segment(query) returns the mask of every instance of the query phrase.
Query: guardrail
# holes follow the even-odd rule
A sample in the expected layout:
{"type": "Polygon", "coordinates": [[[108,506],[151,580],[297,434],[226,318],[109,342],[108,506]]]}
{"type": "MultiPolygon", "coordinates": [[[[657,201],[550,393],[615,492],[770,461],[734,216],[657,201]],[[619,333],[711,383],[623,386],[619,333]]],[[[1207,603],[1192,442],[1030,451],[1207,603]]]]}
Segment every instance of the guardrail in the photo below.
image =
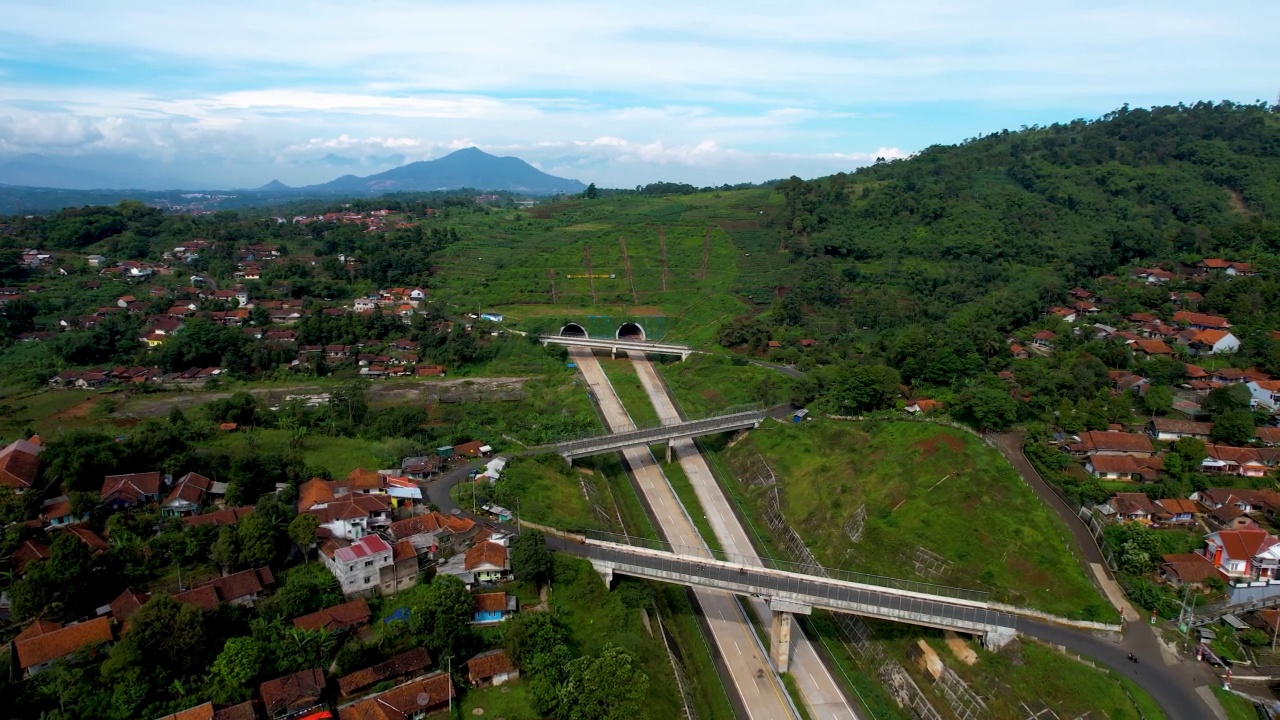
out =
{"type": "Polygon", "coordinates": [[[586,438],[558,443],[553,448],[555,452],[568,457],[590,454],[604,450],[633,446],[646,445],[670,439],[709,434],[759,425],[766,417],[762,411],[750,411],[666,425],[661,425],[648,428],[593,436],[586,438]]]}
{"type": "MultiPolygon", "coordinates": [[[[704,548],[690,547],[632,536],[625,536],[599,531],[586,531],[585,536],[589,539],[693,557],[710,555],[712,559],[747,566],[755,565],[779,571],[809,576],[821,581],[822,577],[814,573],[815,566],[768,558],[742,555],[704,548]]],[[[891,590],[987,604],[990,593],[980,591],[823,567],[830,579],[884,588],[891,590]]]]}

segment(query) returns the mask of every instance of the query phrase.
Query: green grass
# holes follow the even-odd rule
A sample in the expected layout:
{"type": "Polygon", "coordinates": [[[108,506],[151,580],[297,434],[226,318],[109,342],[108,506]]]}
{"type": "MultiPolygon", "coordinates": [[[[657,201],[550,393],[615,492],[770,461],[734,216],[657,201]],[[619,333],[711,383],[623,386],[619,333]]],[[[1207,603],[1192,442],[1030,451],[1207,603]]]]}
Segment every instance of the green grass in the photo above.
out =
{"type": "Polygon", "coordinates": [[[714,663],[711,646],[697,620],[688,590],[682,587],[652,583],[657,606],[669,633],[675,641],[676,651],[691,687],[690,693],[694,700],[696,717],[707,720],[731,720],[735,717],[732,704],[714,663]]]}
{"type": "Polygon", "coordinates": [[[1257,720],[1260,716],[1254,704],[1247,700],[1216,685],[1213,688],[1213,692],[1226,712],[1228,720],[1257,720]]]}
{"type": "Polygon", "coordinates": [[[771,369],[748,364],[736,364],[728,356],[710,355],[694,355],[683,361],[662,363],[655,365],[675,399],[678,407],[687,417],[702,417],[728,408],[755,403],[770,405],[788,401],[792,379],[771,369]]]}
{"type": "Polygon", "coordinates": [[[92,398],[107,397],[101,391],[93,390],[44,390],[22,391],[0,397],[0,437],[10,438],[29,427],[39,433],[49,434],[59,430],[102,425],[102,420],[91,416],[86,412],[67,412],[74,407],[92,398]]]}
{"type": "Polygon", "coordinates": [[[680,716],[683,706],[664,646],[660,638],[647,632],[642,624],[638,607],[631,603],[647,597],[650,591],[646,583],[623,577],[616,581],[617,588],[610,592],[587,561],[555,553],[555,578],[550,599],[553,609],[560,611],[568,626],[574,651],[579,655],[596,655],[610,642],[633,653],[640,667],[649,677],[649,691],[645,708],[650,720],[667,720],[680,716]]]}
{"type": "MultiPolygon", "coordinates": [[[[478,492],[513,511],[518,510],[522,519],[568,531],[597,530],[614,530],[613,526],[594,512],[587,493],[593,497],[608,517],[613,516],[611,504],[598,475],[589,468],[573,468],[556,454],[512,458],[495,487],[481,483],[478,492]]],[[[460,483],[453,491],[460,504],[470,505],[470,483],[460,483]]]]}
{"type": "Polygon", "coordinates": [[[701,506],[694,489],[678,460],[674,459],[671,463],[664,462],[665,446],[655,446],[651,449],[658,460],[660,468],[692,521],[697,531],[709,549],[718,553],[722,548],[701,506]]]}
{"type": "Polygon", "coordinates": [[[652,427],[660,424],[658,415],[640,380],[634,365],[630,359],[618,359],[600,358],[599,362],[615,391],[619,400],[627,411],[635,427],[652,427]]]}
{"type": "MultiPolygon", "coordinates": [[[[357,467],[375,470],[393,459],[384,443],[355,438],[314,434],[307,436],[299,452],[307,464],[328,470],[333,478],[343,478],[357,467]]],[[[266,452],[282,454],[295,451],[289,446],[289,434],[286,430],[257,428],[250,432],[220,433],[205,444],[210,447],[237,453],[266,452]]]]}
{"type": "MultiPolygon", "coordinates": [[[[1046,508],[998,453],[967,433],[933,424],[900,422],[858,423],[819,420],[799,425],[767,423],[723,455],[734,469],[745,469],[761,454],[782,481],[783,512],[822,563],[832,567],[991,591],[994,600],[1027,606],[1067,617],[1115,621],[1115,612],[1090,582],[1080,561],[1069,552],[1063,523],[1046,508]],[[924,577],[912,572],[917,547],[924,547],[950,563],[938,576],[924,577]],[[863,504],[867,511],[860,542],[852,543],[844,528],[863,504]]],[[[745,488],[749,504],[762,502],[763,489],[745,488]]]]}
{"type": "Polygon", "coordinates": [[[803,695],[794,677],[789,672],[781,674],[781,680],[797,711],[798,717],[802,720],[811,720],[811,716],[803,702],[803,695]]]}
{"type": "Polygon", "coordinates": [[[526,686],[520,682],[509,682],[500,686],[467,690],[461,699],[462,716],[465,718],[476,717],[472,712],[478,708],[482,709],[484,718],[504,718],[508,720],[537,720],[540,716],[532,709],[526,686]]]}

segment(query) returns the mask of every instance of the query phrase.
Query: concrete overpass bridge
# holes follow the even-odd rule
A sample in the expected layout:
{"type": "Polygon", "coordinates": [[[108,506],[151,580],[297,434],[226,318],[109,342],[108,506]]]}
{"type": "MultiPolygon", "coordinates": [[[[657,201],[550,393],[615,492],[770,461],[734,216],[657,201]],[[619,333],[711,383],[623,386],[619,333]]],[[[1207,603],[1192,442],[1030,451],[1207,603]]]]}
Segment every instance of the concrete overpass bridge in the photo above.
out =
{"type": "Polygon", "coordinates": [[[762,410],[749,410],[696,420],[682,422],[650,428],[633,430],[564,442],[554,446],[554,451],[570,461],[575,458],[603,454],[633,447],[647,446],[662,442],[667,442],[668,463],[670,462],[671,442],[683,438],[690,438],[750,428],[757,428],[766,417],[762,410]]]}
{"type": "MultiPolygon", "coordinates": [[[[609,585],[615,573],[641,578],[729,592],[765,599],[772,611],[770,653],[778,672],[786,672],[789,665],[791,620],[793,614],[809,615],[815,608],[981,636],[986,647],[997,650],[1016,636],[1016,616],[990,608],[985,593],[923,583],[829,570],[835,577],[817,576],[785,568],[786,563],[770,562],[763,558],[737,559],[721,554],[715,559],[684,552],[676,546],[668,550],[590,538],[581,539],[583,553],[609,585]],[[776,567],[760,566],[758,562],[767,562],[776,567]]],[[[657,546],[663,543],[627,538],[631,542],[640,542],[657,546]]]]}
{"type": "Polygon", "coordinates": [[[596,350],[608,350],[615,359],[619,351],[625,352],[648,353],[658,355],[678,355],[683,360],[695,351],[691,346],[679,344],[649,341],[639,338],[630,337],[606,338],[590,338],[584,335],[562,335],[540,336],[540,342],[544,345],[554,344],[571,347],[581,347],[596,350]]]}

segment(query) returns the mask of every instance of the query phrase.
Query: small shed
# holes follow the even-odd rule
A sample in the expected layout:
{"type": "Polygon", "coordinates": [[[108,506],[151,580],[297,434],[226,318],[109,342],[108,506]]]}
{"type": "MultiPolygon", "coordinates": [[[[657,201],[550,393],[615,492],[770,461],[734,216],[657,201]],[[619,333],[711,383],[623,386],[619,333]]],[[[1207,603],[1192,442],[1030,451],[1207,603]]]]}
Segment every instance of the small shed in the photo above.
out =
{"type": "Polygon", "coordinates": [[[1248,629],[1250,627],[1234,614],[1229,613],[1222,616],[1221,622],[1229,627],[1234,631],[1240,631],[1248,629]]]}
{"type": "Polygon", "coordinates": [[[453,446],[443,446],[436,448],[436,452],[439,457],[444,458],[450,458],[453,454],[453,446]]]}
{"type": "Polygon", "coordinates": [[[792,419],[793,423],[799,423],[805,420],[810,412],[807,409],[803,408],[798,410],[793,414],[792,419]]]}

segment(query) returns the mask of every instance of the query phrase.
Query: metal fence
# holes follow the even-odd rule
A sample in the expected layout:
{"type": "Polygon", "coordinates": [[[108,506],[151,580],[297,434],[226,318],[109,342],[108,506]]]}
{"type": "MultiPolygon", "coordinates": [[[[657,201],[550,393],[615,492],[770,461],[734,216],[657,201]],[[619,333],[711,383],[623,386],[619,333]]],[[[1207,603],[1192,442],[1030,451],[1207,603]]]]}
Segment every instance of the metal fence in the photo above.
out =
{"type": "Polygon", "coordinates": [[[624,536],[598,531],[588,531],[585,536],[599,541],[637,547],[691,557],[704,557],[709,554],[714,559],[744,567],[758,566],[784,572],[813,577],[815,582],[820,580],[819,575],[823,574],[827,577],[836,580],[937,597],[987,603],[990,595],[985,592],[915,581],[821,567],[821,573],[815,574],[813,566],[781,560],[742,555],[720,551],[709,551],[705,548],[681,546],[663,541],[624,536]]]}

